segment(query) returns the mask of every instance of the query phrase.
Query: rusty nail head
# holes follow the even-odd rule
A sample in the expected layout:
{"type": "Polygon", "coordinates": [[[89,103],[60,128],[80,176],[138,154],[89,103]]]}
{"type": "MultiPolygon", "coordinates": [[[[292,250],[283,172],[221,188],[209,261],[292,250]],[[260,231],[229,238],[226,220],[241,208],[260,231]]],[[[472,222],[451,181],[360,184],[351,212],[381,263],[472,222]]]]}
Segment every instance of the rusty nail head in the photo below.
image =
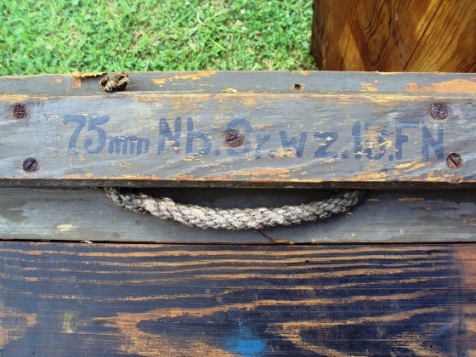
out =
{"type": "Polygon", "coordinates": [[[430,110],[431,117],[437,120],[443,120],[447,118],[448,116],[448,106],[445,104],[440,103],[436,103],[431,105],[430,110]]]}
{"type": "Polygon", "coordinates": [[[229,147],[237,147],[243,144],[244,140],[244,137],[239,131],[235,130],[228,130],[226,131],[225,140],[225,144],[229,147]]]}
{"type": "Polygon", "coordinates": [[[27,111],[24,105],[22,104],[16,104],[13,109],[13,113],[14,117],[18,119],[22,119],[26,117],[27,111]]]}
{"type": "Polygon", "coordinates": [[[462,159],[460,155],[456,153],[451,153],[447,158],[447,166],[452,169],[456,169],[460,167],[462,163],[462,159]]]}
{"type": "Polygon", "coordinates": [[[26,159],[25,159],[23,163],[23,170],[28,172],[32,172],[37,171],[39,167],[38,162],[35,158],[30,157],[26,159]]]}

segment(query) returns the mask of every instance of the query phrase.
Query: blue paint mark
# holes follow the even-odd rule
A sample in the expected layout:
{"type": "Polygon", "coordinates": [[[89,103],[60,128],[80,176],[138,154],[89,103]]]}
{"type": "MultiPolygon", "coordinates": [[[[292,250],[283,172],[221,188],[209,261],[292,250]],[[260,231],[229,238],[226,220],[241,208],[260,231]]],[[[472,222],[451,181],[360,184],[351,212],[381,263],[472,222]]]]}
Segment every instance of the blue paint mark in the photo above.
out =
{"type": "Polygon", "coordinates": [[[241,356],[252,357],[259,357],[262,353],[266,351],[266,343],[259,339],[254,336],[252,332],[248,329],[240,325],[237,335],[230,338],[225,341],[225,346],[228,351],[241,356]]]}

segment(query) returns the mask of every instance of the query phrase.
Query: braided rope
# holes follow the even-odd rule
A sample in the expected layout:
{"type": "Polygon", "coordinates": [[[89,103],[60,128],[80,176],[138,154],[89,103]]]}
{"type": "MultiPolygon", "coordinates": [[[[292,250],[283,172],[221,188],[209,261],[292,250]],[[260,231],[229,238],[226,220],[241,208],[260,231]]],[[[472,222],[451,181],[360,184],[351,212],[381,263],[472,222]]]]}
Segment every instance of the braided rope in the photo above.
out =
{"type": "Polygon", "coordinates": [[[149,213],[161,219],[171,219],[188,226],[193,226],[205,229],[209,228],[216,229],[241,230],[248,229],[260,229],[267,226],[298,224],[304,222],[324,219],[337,214],[344,213],[359,202],[362,196],[362,191],[356,190],[339,192],[326,199],[296,206],[284,206],[276,208],[264,208],[226,209],[205,207],[187,204],[180,204],[167,197],[156,198],[141,194],[129,193],[125,194],[114,188],[105,188],[106,193],[116,205],[132,211],[149,213]]]}

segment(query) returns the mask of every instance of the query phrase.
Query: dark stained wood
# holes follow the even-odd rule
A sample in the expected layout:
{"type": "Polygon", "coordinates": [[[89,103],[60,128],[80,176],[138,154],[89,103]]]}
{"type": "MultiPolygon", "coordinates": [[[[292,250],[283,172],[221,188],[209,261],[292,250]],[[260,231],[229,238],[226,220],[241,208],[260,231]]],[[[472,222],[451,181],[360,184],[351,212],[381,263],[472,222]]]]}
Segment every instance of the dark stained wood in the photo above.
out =
{"type": "Polygon", "coordinates": [[[381,356],[386,355],[467,356],[475,350],[474,300],[475,245],[450,245],[298,246],[206,246],[131,245],[0,242],[0,314],[1,318],[0,347],[4,356],[114,356],[119,354],[139,356],[189,356],[206,355],[227,356],[250,355],[271,356],[294,355],[317,356],[381,356]]]}
{"type": "MultiPolygon", "coordinates": [[[[260,231],[239,231],[205,230],[187,227],[173,221],[163,221],[153,216],[126,211],[116,206],[99,190],[7,189],[0,189],[0,239],[11,240],[91,241],[96,242],[145,242],[209,244],[243,244],[258,243],[265,244],[285,242],[297,243],[327,243],[331,244],[348,243],[412,243],[473,242],[476,236],[476,191],[371,191],[367,193],[362,203],[347,213],[318,223],[311,223],[288,227],[267,228],[260,231]]],[[[276,207],[286,205],[295,205],[321,199],[330,195],[333,191],[309,190],[279,190],[158,189],[144,191],[155,196],[168,196],[179,202],[226,208],[264,207],[276,207]]]]}
{"type": "MultiPolygon", "coordinates": [[[[223,90],[219,93],[153,92],[134,91],[112,94],[53,96],[16,93],[0,95],[0,123],[2,130],[0,160],[0,185],[7,187],[18,186],[143,186],[278,187],[292,188],[383,187],[470,187],[476,183],[476,164],[471,155],[475,150],[473,136],[476,125],[474,106],[476,83],[473,75],[428,75],[407,74],[397,78],[383,75],[366,77],[361,75],[346,74],[348,82],[365,79],[359,84],[360,89],[344,93],[324,90],[318,83],[321,78],[340,80],[343,74],[323,73],[307,73],[306,82],[299,83],[299,91],[292,85],[284,92],[274,93],[264,89],[244,92],[223,90]],[[227,130],[237,130],[242,140],[235,146],[226,143],[227,130]],[[23,161],[32,157],[38,161],[38,170],[25,173],[23,161]],[[460,155],[461,167],[455,169],[448,167],[448,156],[453,153],[460,155]],[[24,105],[27,113],[24,119],[14,119],[13,108],[19,103],[24,105]]],[[[173,80],[192,81],[212,77],[212,72],[175,75],[173,80]]],[[[255,83],[256,78],[250,72],[241,74],[241,81],[255,83]]],[[[167,77],[152,80],[157,87],[169,81],[167,77]]],[[[130,84],[134,86],[134,78],[131,74],[130,84]]]]}
{"type": "Polygon", "coordinates": [[[314,2],[313,34],[311,47],[319,68],[325,70],[398,71],[426,72],[435,71],[458,72],[476,72],[476,57],[474,53],[476,46],[476,28],[473,23],[476,13],[476,3],[472,0],[453,1],[449,0],[360,0],[350,1],[320,0],[314,2]]]}

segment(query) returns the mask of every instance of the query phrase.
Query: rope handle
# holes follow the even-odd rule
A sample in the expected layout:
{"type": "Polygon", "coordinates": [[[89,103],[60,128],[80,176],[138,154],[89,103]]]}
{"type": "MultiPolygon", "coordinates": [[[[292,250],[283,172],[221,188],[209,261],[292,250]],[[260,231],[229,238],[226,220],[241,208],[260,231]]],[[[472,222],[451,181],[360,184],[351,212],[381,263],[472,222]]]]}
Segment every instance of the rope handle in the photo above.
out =
{"type": "Polygon", "coordinates": [[[128,210],[145,213],[149,213],[161,219],[171,219],[191,227],[234,230],[259,229],[269,226],[284,225],[289,225],[325,219],[334,215],[344,213],[357,204],[363,196],[363,190],[351,190],[338,192],[325,199],[295,206],[285,206],[274,208],[261,207],[257,208],[231,209],[213,208],[196,205],[176,203],[172,199],[164,197],[156,198],[140,193],[122,193],[116,188],[105,188],[106,195],[117,205],[128,210]]]}

